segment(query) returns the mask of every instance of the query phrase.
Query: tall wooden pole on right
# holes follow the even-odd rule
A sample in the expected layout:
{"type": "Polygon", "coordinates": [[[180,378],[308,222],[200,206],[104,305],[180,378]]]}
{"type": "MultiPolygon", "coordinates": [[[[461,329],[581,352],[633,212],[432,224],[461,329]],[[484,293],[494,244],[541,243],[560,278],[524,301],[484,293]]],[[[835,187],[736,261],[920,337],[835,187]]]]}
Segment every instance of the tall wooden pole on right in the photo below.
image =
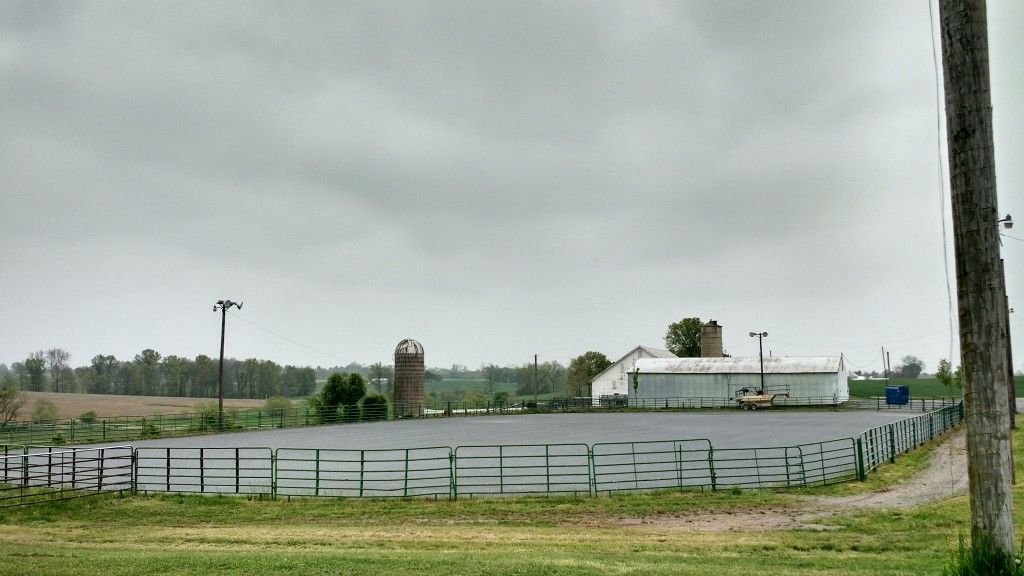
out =
{"type": "Polygon", "coordinates": [[[1008,404],[1009,368],[1004,347],[1009,326],[1004,279],[1001,268],[988,55],[987,18],[985,0],[940,0],[941,34],[954,237],[967,444],[972,547],[988,558],[1013,558],[1015,550],[1012,505],[1012,461],[1008,404]]]}

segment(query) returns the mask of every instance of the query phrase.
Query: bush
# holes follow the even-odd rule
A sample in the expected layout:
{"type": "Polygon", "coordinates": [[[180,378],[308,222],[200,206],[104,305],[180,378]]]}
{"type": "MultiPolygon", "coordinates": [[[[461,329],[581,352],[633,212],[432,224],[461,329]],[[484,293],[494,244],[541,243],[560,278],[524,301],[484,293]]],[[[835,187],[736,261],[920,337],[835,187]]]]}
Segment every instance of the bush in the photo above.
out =
{"type": "Polygon", "coordinates": [[[97,418],[97,415],[95,411],[87,411],[82,413],[79,417],[79,421],[86,424],[91,424],[95,422],[97,418]]]}
{"type": "Polygon", "coordinates": [[[509,393],[505,391],[499,391],[494,393],[492,400],[492,403],[496,405],[504,405],[508,403],[509,393]]]}
{"type": "Polygon", "coordinates": [[[363,398],[361,405],[361,419],[364,421],[369,421],[386,420],[388,415],[388,404],[387,400],[383,395],[372,394],[363,398]]]}
{"type": "Polygon", "coordinates": [[[278,396],[273,396],[268,398],[267,399],[263,407],[264,412],[274,418],[278,418],[288,414],[293,407],[292,402],[286,398],[278,396]]]}
{"type": "Polygon", "coordinates": [[[39,421],[46,421],[57,420],[59,412],[56,406],[53,402],[43,399],[38,399],[33,405],[31,416],[32,420],[39,421]]]}
{"type": "Polygon", "coordinates": [[[140,433],[142,438],[158,438],[161,434],[160,429],[151,423],[145,423],[142,428],[140,433]]]}

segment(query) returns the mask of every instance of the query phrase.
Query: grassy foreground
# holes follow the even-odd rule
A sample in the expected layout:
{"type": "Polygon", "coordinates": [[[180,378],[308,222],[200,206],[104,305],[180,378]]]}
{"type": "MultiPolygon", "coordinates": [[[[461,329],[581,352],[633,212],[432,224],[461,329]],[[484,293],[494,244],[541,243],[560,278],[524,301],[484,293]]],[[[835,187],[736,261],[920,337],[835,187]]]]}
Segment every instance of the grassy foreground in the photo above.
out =
{"type": "MultiPolygon", "coordinates": [[[[722,491],[717,493],[673,492],[630,494],[589,499],[556,497],[467,499],[457,501],[336,499],[277,501],[195,496],[99,497],[0,512],[0,574],[297,574],[524,574],[714,574],[718,576],[761,574],[939,574],[968,518],[966,497],[953,498],[910,510],[855,510],[812,520],[818,528],[750,531],[692,530],[685,523],[695,519],[752,517],[791,514],[808,503],[797,494],[722,491]]],[[[904,457],[907,463],[880,469],[872,487],[904,479],[925,464],[928,450],[920,449],[904,457]]],[[[1016,489],[1017,524],[1024,527],[1024,487],[1016,489]]],[[[1018,463],[1024,455],[1024,433],[1015,433],[1018,463]]]]}

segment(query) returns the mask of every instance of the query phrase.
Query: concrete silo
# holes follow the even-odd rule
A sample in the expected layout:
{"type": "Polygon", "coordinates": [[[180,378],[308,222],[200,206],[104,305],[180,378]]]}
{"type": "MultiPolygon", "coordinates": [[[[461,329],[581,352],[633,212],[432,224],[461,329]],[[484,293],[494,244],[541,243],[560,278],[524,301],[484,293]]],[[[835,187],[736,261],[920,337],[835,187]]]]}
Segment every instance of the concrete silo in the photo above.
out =
{"type": "Polygon", "coordinates": [[[395,349],[394,360],[394,413],[396,417],[417,417],[422,415],[424,396],[424,376],[425,370],[423,346],[417,341],[413,339],[406,339],[401,341],[395,349]]]}

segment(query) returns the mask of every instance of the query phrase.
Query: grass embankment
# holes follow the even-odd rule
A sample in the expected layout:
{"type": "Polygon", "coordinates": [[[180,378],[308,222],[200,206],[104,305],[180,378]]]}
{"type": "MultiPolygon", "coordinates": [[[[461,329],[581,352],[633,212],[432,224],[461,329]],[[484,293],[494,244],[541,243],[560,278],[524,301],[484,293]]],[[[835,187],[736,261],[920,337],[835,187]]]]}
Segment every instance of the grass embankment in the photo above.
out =
{"type": "MultiPolygon", "coordinates": [[[[781,574],[939,574],[968,519],[967,498],[957,497],[907,511],[885,510],[850,511],[815,520],[829,530],[699,531],[684,528],[686,519],[710,514],[739,515],[806,506],[806,500],[780,493],[723,491],[718,493],[664,492],[593,498],[556,497],[465,499],[454,502],[418,500],[295,500],[290,502],[195,496],[103,497],[0,512],[0,574],[322,574],[714,574],[718,575],[781,574]]],[[[876,487],[906,478],[926,465],[929,450],[920,448],[891,465],[884,465],[868,482],[876,487]]],[[[1024,432],[1015,433],[1018,463],[1024,456],[1024,432]]],[[[1017,511],[1024,511],[1024,485],[1016,488],[1017,511]]]]}

